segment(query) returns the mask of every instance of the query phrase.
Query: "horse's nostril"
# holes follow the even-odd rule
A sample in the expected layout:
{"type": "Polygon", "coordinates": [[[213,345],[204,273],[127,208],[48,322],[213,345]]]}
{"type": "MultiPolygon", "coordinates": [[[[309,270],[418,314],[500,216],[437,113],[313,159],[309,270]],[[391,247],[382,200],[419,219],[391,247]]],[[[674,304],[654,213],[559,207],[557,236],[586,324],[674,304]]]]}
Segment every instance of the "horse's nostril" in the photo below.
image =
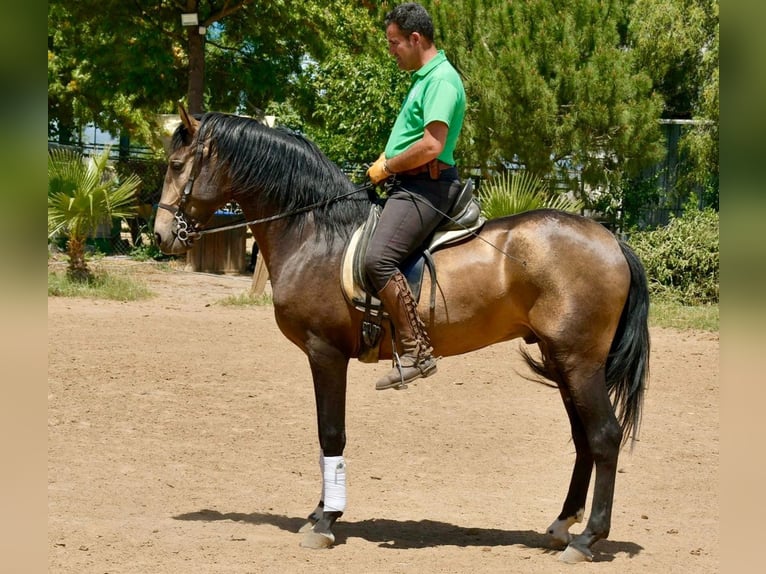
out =
{"type": "Polygon", "coordinates": [[[159,233],[155,233],[155,241],[157,245],[160,245],[162,241],[161,235],[159,233]]]}

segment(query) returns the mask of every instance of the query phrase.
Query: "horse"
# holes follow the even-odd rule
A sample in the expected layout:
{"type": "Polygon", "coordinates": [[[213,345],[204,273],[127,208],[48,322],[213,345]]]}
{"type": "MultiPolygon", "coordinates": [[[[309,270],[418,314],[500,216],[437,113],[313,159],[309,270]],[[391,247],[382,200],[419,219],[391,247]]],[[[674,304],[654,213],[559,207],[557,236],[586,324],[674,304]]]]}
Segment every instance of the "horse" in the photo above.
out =
{"type": "MultiPolygon", "coordinates": [[[[601,224],[585,216],[554,210],[539,210],[488,220],[475,235],[433,251],[438,296],[434,306],[420,300],[418,311],[430,335],[435,356],[454,356],[517,338],[540,348],[536,358],[519,348],[536,379],[558,387],[570,424],[576,457],[561,512],[546,531],[553,546],[564,549],[559,558],[566,562],[593,561],[593,544],[609,535],[618,456],[630,437],[632,449],[639,430],[649,362],[650,342],[648,326],[649,297],[645,270],[634,251],[601,224]],[[590,516],[582,533],[569,533],[570,527],[584,519],[586,500],[594,468],[595,477],[590,516]]],[[[314,383],[323,495],[302,529],[301,546],[324,549],[334,543],[333,527],[345,510],[346,490],[344,457],[347,375],[349,361],[360,356],[360,331],[363,315],[341,292],[339,273],[348,239],[367,217],[374,199],[363,187],[358,187],[307,138],[286,129],[268,127],[251,118],[215,112],[191,116],[181,107],[181,122],[175,131],[154,229],[157,244],[165,254],[183,255],[219,206],[234,200],[240,205],[270,276],[275,319],[282,334],[306,354],[314,383]]],[[[391,329],[384,320],[378,360],[392,359],[391,329]]],[[[429,292],[433,279],[425,273],[422,291],[429,292]]]]}

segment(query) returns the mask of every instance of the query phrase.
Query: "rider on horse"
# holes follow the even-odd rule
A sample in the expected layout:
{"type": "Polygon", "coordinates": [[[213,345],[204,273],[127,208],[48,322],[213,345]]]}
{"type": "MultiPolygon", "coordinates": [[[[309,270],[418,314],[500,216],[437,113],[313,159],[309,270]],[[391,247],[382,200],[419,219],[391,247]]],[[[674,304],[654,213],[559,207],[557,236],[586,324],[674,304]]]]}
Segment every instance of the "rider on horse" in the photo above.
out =
{"type": "Polygon", "coordinates": [[[427,240],[454,202],[462,187],[453,154],[462,127],[465,110],[465,92],[460,77],[443,52],[435,47],[433,39],[433,23],[427,11],[417,3],[407,3],[396,7],[385,16],[386,35],[391,55],[395,57],[400,68],[412,72],[412,83],[389,137],[385,150],[366,173],[375,184],[391,179],[386,202],[367,250],[365,261],[365,270],[389,316],[399,341],[400,352],[397,365],[375,384],[377,390],[397,388],[413,380],[436,373],[436,363],[428,335],[417,311],[417,304],[400,269],[403,262],[427,240]]]}

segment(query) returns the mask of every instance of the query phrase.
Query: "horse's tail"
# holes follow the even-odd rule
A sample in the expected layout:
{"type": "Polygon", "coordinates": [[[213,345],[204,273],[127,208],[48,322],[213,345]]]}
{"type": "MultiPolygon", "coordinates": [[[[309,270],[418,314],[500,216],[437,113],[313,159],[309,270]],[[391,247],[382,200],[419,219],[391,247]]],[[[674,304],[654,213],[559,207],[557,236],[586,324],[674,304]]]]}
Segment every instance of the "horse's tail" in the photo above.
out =
{"type": "Polygon", "coordinates": [[[650,340],[648,324],[649,302],[649,293],[646,274],[643,265],[634,251],[624,242],[620,241],[620,246],[630,268],[631,278],[629,292],[609,354],[606,365],[606,384],[623,431],[623,445],[630,436],[633,445],[637,438],[641,420],[645,388],[649,370],[650,340]]]}

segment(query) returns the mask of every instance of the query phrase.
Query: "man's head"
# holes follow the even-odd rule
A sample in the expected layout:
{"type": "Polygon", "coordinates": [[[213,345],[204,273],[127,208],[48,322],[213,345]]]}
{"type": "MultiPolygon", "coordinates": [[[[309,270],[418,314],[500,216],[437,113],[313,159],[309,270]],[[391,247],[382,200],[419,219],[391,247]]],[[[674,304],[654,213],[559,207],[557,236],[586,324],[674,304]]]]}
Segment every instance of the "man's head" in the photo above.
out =
{"type": "Polygon", "coordinates": [[[419,3],[405,3],[396,7],[386,15],[385,19],[387,39],[390,53],[396,58],[398,66],[404,70],[411,71],[419,69],[424,64],[424,54],[432,55],[434,30],[433,23],[429,14],[419,3]]]}
{"type": "Polygon", "coordinates": [[[387,14],[385,18],[386,27],[393,23],[406,35],[416,32],[429,42],[433,43],[434,30],[433,23],[429,14],[420,4],[414,3],[405,3],[396,7],[387,14]]]}

